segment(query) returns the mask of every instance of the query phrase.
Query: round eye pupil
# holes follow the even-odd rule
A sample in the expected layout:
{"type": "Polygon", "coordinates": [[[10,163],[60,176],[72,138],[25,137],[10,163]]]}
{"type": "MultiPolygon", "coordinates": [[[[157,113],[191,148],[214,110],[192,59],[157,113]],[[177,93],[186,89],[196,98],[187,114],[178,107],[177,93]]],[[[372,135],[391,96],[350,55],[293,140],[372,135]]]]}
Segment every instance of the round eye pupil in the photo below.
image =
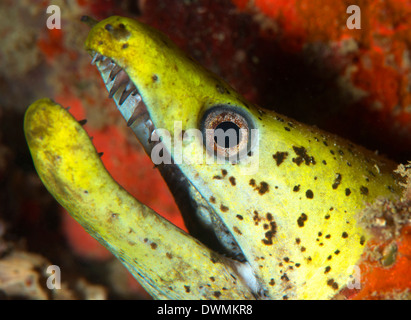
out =
{"type": "Polygon", "coordinates": [[[214,132],[214,139],[215,143],[224,148],[230,148],[235,146],[239,144],[241,139],[241,133],[240,128],[236,123],[229,121],[224,121],[217,125],[214,132]]]}
{"type": "Polygon", "coordinates": [[[204,143],[208,156],[216,156],[218,160],[229,161],[235,163],[246,157],[255,145],[252,140],[255,134],[253,123],[248,112],[238,107],[231,105],[216,105],[207,110],[200,121],[200,126],[204,139],[204,143]]]}

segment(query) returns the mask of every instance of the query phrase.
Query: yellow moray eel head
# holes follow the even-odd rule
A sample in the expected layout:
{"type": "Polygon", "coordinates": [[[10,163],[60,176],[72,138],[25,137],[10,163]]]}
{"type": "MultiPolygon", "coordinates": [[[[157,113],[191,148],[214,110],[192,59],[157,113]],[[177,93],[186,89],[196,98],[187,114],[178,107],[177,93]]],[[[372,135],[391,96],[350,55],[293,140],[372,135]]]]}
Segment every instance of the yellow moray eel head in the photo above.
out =
{"type": "MultiPolygon", "coordinates": [[[[157,237],[157,247],[167,246],[180,257],[179,261],[170,259],[155,270],[146,270],[143,277],[135,276],[146,286],[156,287],[150,291],[155,297],[176,298],[161,277],[166,270],[173,270],[183,276],[195,269],[199,277],[209,278],[214,269],[209,269],[214,263],[197,260],[199,256],[205,256],[214,250],[229,257],[223,259],[220,254],[211,253],[220,260],[225,273],[241,280],[241,289],[231,287],[233,298],[309,299],[329,299],[346,285],[355,265],[363,252],[369,236],[357,223],[356,215],[365,205],[379,197],[396,198],[402,191],[392,174],[395,164],[377,156],[373,153],[339,138],[249,103],[226,83],[199,65],[175,46],[166,36],[151,28],[131,19],[114,16],[98,23],[92,28],[85,44],[102,76],[110,95],[127,122],[156,164],[175,196],[190,231],[202,244],[169,228],[167,240],[158,236],[164,230],[156,223],[147,226],[136,242],[157,237]],[[171,241],[175,246],[178,238],[188,243],[187,248],[172,248],[171,241]],[[235,133],[236,139],[228,139],[228,132],[235,133]]],[[[96,228],[91,221],[86,227],[132,269],[138,270],[147,263],[152,267],[158,263],[152,249],[150,258],[140,258],[131,247],[126,251],[119,245],[113,246],[107,236],[109,224],[96,228]]],[[[207,294],[200,294],[198,279],[191,278],[191,288],[197,285],[197,298],[204,298],[207,294]]],[[[120,208],[115,209],[133,215],[132,207],[120,208]]],[[[227,292],[228,280],[227,285],[219,283],[219,292],[227,292]]]]}

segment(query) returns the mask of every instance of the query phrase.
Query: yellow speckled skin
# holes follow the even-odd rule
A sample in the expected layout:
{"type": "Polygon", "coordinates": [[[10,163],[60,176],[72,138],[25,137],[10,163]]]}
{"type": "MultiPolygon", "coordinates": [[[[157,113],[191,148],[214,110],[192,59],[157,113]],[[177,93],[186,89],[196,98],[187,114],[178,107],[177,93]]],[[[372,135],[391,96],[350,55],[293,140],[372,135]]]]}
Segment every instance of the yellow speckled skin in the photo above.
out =
{"type": "MultiPolygon", "coordinates": [[[[156,128],[168,129],[172,138],[169,152],[173,155],[174,138],[178,139],[181,132],[174,132],[174,121],[181,121],[182,130],[199,129],[204,112],[217,105],[223,105],[246,114],[258,131],[258,145],[245,162],[217,164],[212,155],[204,151],[201,138],[183,142],[184,158],[179,168],[212,208],[235,238],[260,282],[267,297],[274,299],[330,299],[346,284],[355,264],[364,250],[368,236],[356,223],[356,213],[378,197],[392,198],[400,195],[400,188],[392,175],[395,164],[379,157],[373,153],[329,134],[253,105],[247,101],[227,84],[200,66],[182,52],[166,37],[155,30],[136,21],[120,17],[111,17],[95,25],[90,32],[86,44],[87,49],[110,58],[125,70],[138,89],[156,128]],[[196,163],[193,159],[198,157],[198,150],[203,151],[203,163],[196,163]]],[[[88,215],[87,210],[75,210],[73,216],[81,222],[92,235],[98,238],[128,265],[133,274],[146,263],[141,281],[157,297],[179,298],[186,295],[174,295],[162,280],[170,271],[192,281],[201,281],[191,276],[194,268],[205,279],[215,274],[208,261],[210,252],[191,238],[161,222],[150,223],[138,233],[139,242],[147,238],[162,247],[172,238],[174,243],[189,241],[186,253],[177,250],[180,260],[168,260],[161,256],[144,256],[155,252],[148,245],[140,242],[142,253],[127,245],[128,235],[116,227],[117,219],[136,219],[131,212],[142,210],[141,204],[128,205],[126,201],[111,201],[115,209],[100,209],[104,196],[92,202],[80,191],[90,188],[79,184],[73,185],[69,178],[80,173],[74,169],[69,173],[59,171],[67,180],[57,180],[55,171],[60,162],[50,153],[48,145],[40,144],[41,129],[27,129],[29,113],[26,118],[26,133],[37,169],[51,192],[65,207],[102,210],[105,223],[88,215]],[[67,201],[64,194],[70,191],[73,195],[67,201]],[[119,216],[112,217],[112,212],[120,212],[119,216]],[[61,185],[67,186],[60,192],[61,185]]],[[[91,181],[93,176],[102,179],[100,170],[90,168],[81,172],[88,175],[81,181],[91,181]]],[[[251,295],[242,289],[231,288],[234,299],[251,295]]],[[[106,186],[113,186],[112,180],[106,184],[92,183],[99,192],[107,193],[106,186]]],[[[81,164],[88,159],[82,155],[75,163],[81,164]]],[[[63,158],[70,148],[56,152],[63,158]]],[[[200,298],[205,296],[193,291],[191,297],[200,298]]],[[[78,125],[71,135],[82,134],[78,125]]],[[[228,288],[230,281],[225,284],[219,286],[228,288]]],[[[50,140],[49,144],[61,143],[50,140]]]]}
{"type": "Polygon", "coordinates": [[[85,130],[65,109],[48,99],[41,99],[32,104],[28,109],[25,116],[24,127],[26,137],[36,169],[41,179],[49,191],[91,235],[97,239],[119,258],[128,269],[152,296],[161,299],[253,299],[252,295],[242,282],[234,279],[230,274],[236,274],[219,256],[136,200],[114,181],[105,169],[85,130]]]}
{"type": "MultiPolygon", "coordinates": [[[[395,164],[378,157],[374,154],[331,135],[288,119],[272,112],[263,111],[247,102],[228,85],[190,59],[162,34],[136,21],[119,17],[111,17],[97,24],[91,31],[86,43],[87,49],[109,57],[125,70],[140,92],[156,128],[166,128],[173,137],[181,133],[174,131],[174,121],[181,121],[183,130],[199,128],[202,116],[209,108],[218,104],[230,105],[241,110],[251,118],[259,132],[259,147],[250,158],[257,157],[258,170],[247,176],[241,162],[236,164],[189,164],[185,162],[179,167],[216,212],[234,236],[270,298],[330,298],[347,283],[351,271],[350,266],[355,265],[363,251],[368,236],[356,224],[355,215],[365,204],[380,196],[391,197],[399,194],[400,189],[391,174],[395,164]],[[229,177],[235,177],[235,185],[230,182],[229,177]]],[[[182,145],[188,161],[198,151],[199,139],[182,145]]],[[[214,157],[206,153],[205,157],[214,157]]]]}

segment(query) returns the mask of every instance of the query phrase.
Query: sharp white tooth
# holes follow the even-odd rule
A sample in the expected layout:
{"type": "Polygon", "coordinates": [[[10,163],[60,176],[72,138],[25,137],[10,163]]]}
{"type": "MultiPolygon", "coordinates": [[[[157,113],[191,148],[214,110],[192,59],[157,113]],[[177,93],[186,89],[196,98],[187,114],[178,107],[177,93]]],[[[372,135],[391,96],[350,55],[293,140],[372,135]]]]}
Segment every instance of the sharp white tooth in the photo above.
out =
{"type": "Polygon", "coordinates": [[[119,99],[119,103],[121,106],[128,97],[131,93],[131,91],[127,91],[125,90],[122,94],[120,100],[119,99]]]}
{"type": "Polygon", "coordinates": [[[135,99],[137,100],[133,103],[135,103],[135,107],[133,111],[133,113],[129,119],[127,123],[127,126],[130,127],[139,116],[143,114],[143,110],[140,108],[139,107],[141,101],[141,97],[139,96],[138,95],[135,99]]]}
{"type": "Polygon", "coordinates": [[[110,73],[109,78],[112,81],[116,76],[122,69],[122,68],[116,65],[112,70],[110,73]]]}
{"type": "Polygon", "coordinates": [[[109,69],[111,73],[111,70],[114,68],[115,64],[112,64],[109,59],[105,58],[107,59],[102,60],[98,65],[98,68],[103,72],[107,72],[109,69]]]}
{"type": "Polygon", "coordinates": [[[109,98],[112,98],[119,88],[123,85],[129,82],[129,78],[127,74],[123,71],[125,70],[121,70],[118,74],[114,80],[112,87],[110,90],[109,94],[109,98]]]}
{"type": "Polygon", "coordinates": [[[92,66],[93,65],[97,64],[95,63],[101,60],[103,56],[101,54],[97,53],[95,53],[91,62],[92,66]]]}
{"type": "Polygon", "coordinates": [[[125,88],[120,98],[119,103],[121,106],[124,102],[130,95],[135,89],[135,88],[134,84],[130,81],[125,88]]]}

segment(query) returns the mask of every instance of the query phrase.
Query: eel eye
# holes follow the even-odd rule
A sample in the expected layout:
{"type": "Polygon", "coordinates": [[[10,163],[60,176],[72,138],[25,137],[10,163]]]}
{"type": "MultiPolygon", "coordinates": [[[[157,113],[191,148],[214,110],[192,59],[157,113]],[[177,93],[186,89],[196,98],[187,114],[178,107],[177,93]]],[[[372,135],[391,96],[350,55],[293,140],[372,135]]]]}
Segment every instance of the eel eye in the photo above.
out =
{"type": "Polygon", "coordinates": [[[220,105],[222,106],[216,106],[208,110],[203,117],[201,124],[202,132],[205,139],[206,149],[219,158],[221,158],[235,162],[246,156],[250,148],[250,133],[252,125],[247,116],[242,110],[228,106],[220,105]]]}

